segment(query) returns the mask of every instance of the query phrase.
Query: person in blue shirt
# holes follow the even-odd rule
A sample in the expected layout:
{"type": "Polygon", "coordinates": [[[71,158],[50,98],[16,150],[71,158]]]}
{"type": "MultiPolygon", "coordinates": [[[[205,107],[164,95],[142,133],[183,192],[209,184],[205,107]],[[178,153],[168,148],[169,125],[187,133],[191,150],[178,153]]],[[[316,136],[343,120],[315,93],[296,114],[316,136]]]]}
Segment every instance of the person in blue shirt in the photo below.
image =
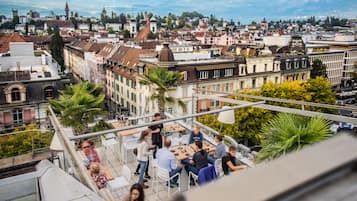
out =
{"type": "Polygon", "coordinates": [[[222,143],[223,139],[223,136],[221,135],[216,135],[214,139],[216,143],[216,150],[213,156],[209,156],[208,159],[210,164],[214,164],[215,160],[218,159],[223,158],[221,157],[225,156],[226,152],[226,146],[222,143]]]}
{"type": "MultiPolygon", "coordinates": [[[[157,162],[159,167],[163,168],[169,171],[169,173],[170,177],[171,177],[177,173],[181,173],[182,169],[182,165],[180,162],[176,161],[176,159],[173,153],[169,150],[171,145],[171,141],[172,140],[168,139],[164,142],[164,146],[163,148],[158,150],[156,154],[157,162]]],[[[172,180],[172,184],[170,181],[170,186],[173,187],[177,186],[177,183],[178,177],[174,177],[172,180]]]]}
{"type": "Polygon", "coordinates": [[[200,127],[196,126],[192,132],[191,132],[189,140],[189,144],[195,143],[197,141],[201,141],[202,143],[203,139],[203,135],[200,131],[200,127]]]}

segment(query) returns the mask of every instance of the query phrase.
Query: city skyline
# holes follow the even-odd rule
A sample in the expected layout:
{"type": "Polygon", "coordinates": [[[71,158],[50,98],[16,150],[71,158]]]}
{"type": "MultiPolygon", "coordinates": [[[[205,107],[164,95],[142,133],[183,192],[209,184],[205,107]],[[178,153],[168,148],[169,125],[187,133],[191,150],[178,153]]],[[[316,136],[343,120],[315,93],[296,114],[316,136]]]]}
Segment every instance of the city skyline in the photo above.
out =
{"type": "MultiPolygon", "coordinates": [[[[212,1],[208,2],[203,0],[180,0],[176,1],[158,0],[148,0],[144,2],[137,0],[125,0],[121,1],[111,0],[103,0],[99,2],[94,0],[86,0],[87,4],[83,4],[83,1],[75,0],[70,0],[69,3],[70,10],[78,13],[83,16],[99,16],[104,6],[108,13],[112,11],[118,13],[122,12],[130,14],[135,14],[144,11],[148,11],[161,16],[167,15],[170,12],[176,14],[180,14],[185,11],[197,11],[207,16],[213,14],[219,18],[238,20],[244,23],[248,23],[253,20],[258,21],[265,17],[269,20],[290,19],[302,19],[311,16],[323,17],[328,16],[344,17],[351,18],[356,17],[357,4],[357,0],[345,1],[321,0],[282,0],[270,1],[268,5],[264,0],[232,0],[212,1]]],[[[43,15],[47,15],[52,11],[58,15],[64,15],[64,6],[66,1],[47,1],[45,5],[38,0],[29,1],[25,0],[0,0],[0,14],[10,16],[12,9],[18,9],[20,15],[25,15],[30,10],[34,10],[38,11],[43,15]]]]}

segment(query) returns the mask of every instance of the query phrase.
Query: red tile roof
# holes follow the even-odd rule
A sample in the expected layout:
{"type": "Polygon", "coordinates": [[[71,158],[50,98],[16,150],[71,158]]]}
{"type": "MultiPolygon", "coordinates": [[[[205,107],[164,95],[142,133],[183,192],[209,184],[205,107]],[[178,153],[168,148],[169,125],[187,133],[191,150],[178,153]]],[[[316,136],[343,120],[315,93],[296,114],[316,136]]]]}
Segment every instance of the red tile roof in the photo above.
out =
{"type": "Polygon", "coordinates": [[[139,62],[139,56],[142,55],[149,55],[154,54],[154,51],[146,49],[131,48],[129,47],[121,46],[117,51],[112,57],[112,60],[117,62],[122,65],[124,65],[130,67],[135,67],[139,62]]]}
{"type": "Polygon", "coordinates": [[[1,37],[0,40],[0,53],[7,53],[9,50],[9,43],[12,42],[27,42],[26,38],[23,36],[15,32],[16,33],[14,33],[10,35],[6,35],[1,37]]]}

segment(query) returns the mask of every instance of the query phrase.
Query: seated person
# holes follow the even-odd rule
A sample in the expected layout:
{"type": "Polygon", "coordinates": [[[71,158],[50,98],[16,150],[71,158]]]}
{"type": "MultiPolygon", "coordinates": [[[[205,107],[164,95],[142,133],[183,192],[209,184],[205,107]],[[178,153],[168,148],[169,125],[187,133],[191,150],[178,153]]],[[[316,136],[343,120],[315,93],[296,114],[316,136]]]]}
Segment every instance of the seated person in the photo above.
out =
{"type": "Polygon", "coordinates": [[[99,189],[106,187],[108,179],[107,178],[105,174],[100,172],[100,164],[96,162],[93,162],[90,167],[90,174],[92,177],[94,181],[99,189]]]}
{"type": "MultiPolygon", "coordinates": [[[[195,152],[192,158],[193,159],[189,161],[188,165],[185,166],[185,168],[188,174],[191,172],[196,175],[198,175],[200,169],[201,169],[208,166],[208,154],[203,148],[202,150],[203,145],[201,141],[196,141],[195,143],[198,149],[197,148],[197,152],[195,152]]],[[[191,181],[192,185],[193,184],[192,179],[191,181]]]]}
{"type": "Polygon", "coordinates": [[[222,168],[224,172],[224,175],[228,175],[230,171],[235,171],[247,168],[247,166],[245,165],[238,165],[237,162],[235,155],[236,155],[236,149],[234,146],[230,146],[229,149],[229,150],[225,156],[223,157],[222,158],[222,168]]]}
{"type": "MultiPolygon", "coordinates": [[[[177,173],[181,173],[182,167],[181,163],[178,163],[173,153],[169,150],[171,145],[171,141],[172,140],[168,139],[164,142],[164,146],[163,148],[158,150],[156,154],[156,157],[158,162],[158,166],[165,169],[169,171],[169,173],[170,177],[176,174],[177,173]]],[[[172,186],[176,186],[178,177],[176,177],[172,179],[172,185],[170,184],[172,186]]]]}
{"type": "Polygon", "coordinates": [[[191,144],[197,141],[201,141],[202,143],[203,139],[203,135],[200,131],[200,127],[196,126],[192,132],[191,132],[189,140],[189,144],[191,144]]]}
{"type": "Polygon", "coordinates": [[[213,156],[214,157],[210,156],[208,158],[210,164],[214,164],[215,160],[218,159],[222,158],[226,153],[226,150],[225,146],[222,142],[223,140],[223,136],[221,135],[216,135],[214,139],[217,145],[216,146],[216,150],[213,156]]]}
{"type": "Polygon", "coordinates": [[[90,167],[91,163],[95,162],[99,163],[101,162],[99,158],[99,156],[95,149],[93,148],[92,143],[88,140],[84,140],[86,141],[83,141],[81,146],[82,148],[82,150],[87,158],[87,161],[84,161],[84,165],[88,168],[87,169],[90,167]]]}

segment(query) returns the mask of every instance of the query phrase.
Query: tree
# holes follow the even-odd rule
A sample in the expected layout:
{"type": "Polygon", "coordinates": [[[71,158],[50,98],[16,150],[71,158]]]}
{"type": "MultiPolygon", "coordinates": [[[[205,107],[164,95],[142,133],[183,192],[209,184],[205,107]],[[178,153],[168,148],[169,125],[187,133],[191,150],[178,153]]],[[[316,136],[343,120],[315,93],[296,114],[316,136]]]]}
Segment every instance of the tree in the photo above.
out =
{"type": "Polygon", "coordinates": [[[327,77],[326,70],[326,65],[322,63],[323,62],[319,59],[316,59],[313,61],[311,73],[311,78],[313,79],[317,77],[318,76],[327,77]]]}
{"type": "Polygon", "coordinates": [[[88,127],[88,123],[93,122],[95,117],[104,113],[103,110],[103,105],[105,97],[102,93],[103,87],[88,82],[84,82],[76,85],[66,87],[65,90],[60,91],[61,95],[58,100],[49,100],[50,105],[51,105],[56,113],[60,114],[61,118],[61,123],[65,126],[69,126],[73,128],[75,134],[81,134],[87,131],[88,127]]]}
{"type": "Polygon", "coordinates": [[[15,129],[15,132],[22,132],[20,133],[13,133],[8,135],[0,136],[0,159],[16,156],[29,153],[33,150],[47,148],[49,147],[52,139],[53,133],[49,132],[41,132],[35,130],[39,130],[39,126],[35,124],[31,124],[26,126],[20,127],[15,129]]]}
{"type": "Polygon", "coordinates": [[[26,21],[25,26],[25,35],[28,35],[29,31],[28,23],[26,21]]]}
{"type": "Polygon", "coordinates": [[[62,38],[60,35],[58,27],[55,27],[54,30],[54,35],[53,35],[51,40],[49,44],[49,48],[51,52],[52,57],[54,58],[61,67],[61,71],[65,70],[64,69],[64,64],[63,51],[64,43],[62,38]]]}
{"type": "MultiPolygon", "coordinates": [[[[167,95],[169,91],[175,90],[174,87],[176,87],[178,82],[182,79],[182,75],[180,72],[176,71],[169,71],[163,68],[158,68],[151,70],[148,74],[144,75],[144,79],[139,82],[144,85],[152,86],[154,88],[152,93],[151,100],[156,100],[158,103],[159,112],[160,112],[162,116],[164,116],[165,108],[166,108],[166,104],[172,104],[176,102],[174,98],[167,95]]],[[[177,104],[178,103],[180,107],[185,108],[186,106],[181,100],[177,100],[177,104]]]]}
{"type": "Polygon", "coordinates": [[[14,16],[12,20],[13,25],[19,24],[19,17],[18,16],[14,16]]]}
{"type": "Polygon", "coordinates": [[[124,25],[127,23],[127,19],[124,13],[121,13],[119,16],[119,20],[121,24],[122,28],[123,29],[124,29],[124,25]]]}
{"type": "Polygon", "coordinates": [[[257,160],[259,162],[267,160],[271,160],[287,153],[298,150],[321,141],[331,136],[330,126],[330,122],[320,117],[315,117],[311,118],[305,117],[284,113],[280,113],[267,123],[263,127],[261,134],[262,140],[262,148],[259,153],[257,160]]]}
{"type": "Polygon", "coordinates": [[[234,139],[242,142],[247,146],[252,146],[260,144],[260,137],[259,133],[262,127],[267,121],[273,117],[273,112],[264,109],[249,107],[251,108],[243,108],[235,110],[235,123],[231,125],[227,124],[223,124],[218,121],[216,116],[212,115],[206,115],[198,118],[198,121],[211,128],[215,130],[220,130],[220,134],[232,137],[234,139]]]}
{"type": "Polygon", "coordinates": [[[101,120],[93,126],[92,131],[95,132],[106,130],[115,128],[113,126],[107,123],[103,120],[101,120]]]}
{"type": "Polygon", "coordinates": [[[147,39],[156,39],[156,35],[151,31],[150,31],[147,37],[147,39]]]}
{"type": "MultiPolygon", "coordinates": [[[[307,82],[296,81],[290,82],[284,82],[280,84],[274,84],[271,82],[269,82],[263,86],[259,92],[255,95],[261,95],[261,96],[278,98],[285,99],[305,101],[310,102],[330,104],[335,104],[336,99],[334,94],[331,88],[331,84],[325,78],[321,77],[316,77],[318,78],[308,80],[307,82]]],[[[321,112],[332,112],[331,109],[319,108],[315,108],[306,106],[305,109],[321,112]]],[[[269,104],[272,104],[286,107],[299,108],[302,106],[284,103],[277,103],[273,102],[269,104]]]]}
{"type": "Polygon", "coordinates": [[[125,39],[131,38],[131,36],[130,31],[126,30],[125,29],[123,35],[125,39]]]}

